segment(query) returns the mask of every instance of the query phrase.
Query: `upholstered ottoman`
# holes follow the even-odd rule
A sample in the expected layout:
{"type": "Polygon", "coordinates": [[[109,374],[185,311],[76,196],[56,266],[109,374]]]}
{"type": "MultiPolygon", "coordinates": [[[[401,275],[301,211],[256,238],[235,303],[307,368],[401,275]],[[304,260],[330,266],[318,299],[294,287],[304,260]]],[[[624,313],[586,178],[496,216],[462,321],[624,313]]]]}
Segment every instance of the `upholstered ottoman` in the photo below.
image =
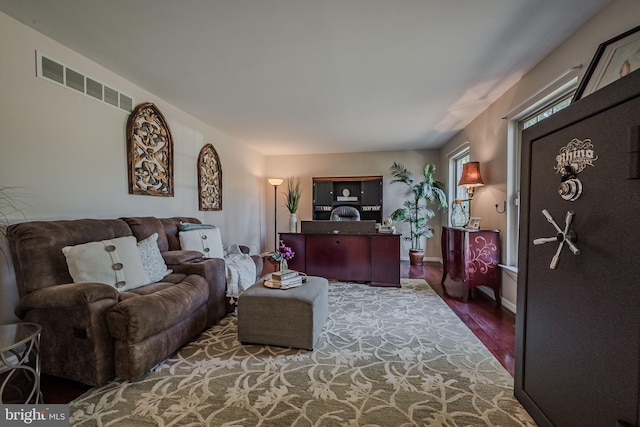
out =
{"type": "Polygon", "coordinates": [[[328,282],[325,278],[309,276],[306,283],[299,287],[285,290],[266,288],[261,280],[253,285],[241,294],[238,299],[238,338],[240,342],[299,348],[312,350],[326,322],[328,315],[328,282]]]}

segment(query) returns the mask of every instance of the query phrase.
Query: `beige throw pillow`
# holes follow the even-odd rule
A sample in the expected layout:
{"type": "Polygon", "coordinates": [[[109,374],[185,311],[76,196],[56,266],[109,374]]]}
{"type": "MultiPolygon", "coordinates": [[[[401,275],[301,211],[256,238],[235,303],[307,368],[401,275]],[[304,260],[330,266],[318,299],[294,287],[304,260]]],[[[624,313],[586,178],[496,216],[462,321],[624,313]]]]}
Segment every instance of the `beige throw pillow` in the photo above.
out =
{"type": "Polygon", "coordinates": [[[157,243],[158,233],[153,233],[153,234],[137,243],[137,245],[142,263],[150,282],[154,283],[160,281],[172,271],[168,270],[157,243]]]}
{"type": "Polygon", "coordinates": [[[212,228],[210,229],[202,229],[187,231],[180,231],[179,234],[180,245],[182,250],[194,250],[203,253],[205,258],[224,258],[224,251],[219,228],[212,228]]]}
{"type": "Polygon", "coordinates": [[[66,258],[70,274],[75,283],[84,283],[89,282],[106,284],[114,287],[119,291],[130,290],[151,283],[144,269],[137,246],[136,237],[129,236],[65,247],[62,250],[66,258]]]}

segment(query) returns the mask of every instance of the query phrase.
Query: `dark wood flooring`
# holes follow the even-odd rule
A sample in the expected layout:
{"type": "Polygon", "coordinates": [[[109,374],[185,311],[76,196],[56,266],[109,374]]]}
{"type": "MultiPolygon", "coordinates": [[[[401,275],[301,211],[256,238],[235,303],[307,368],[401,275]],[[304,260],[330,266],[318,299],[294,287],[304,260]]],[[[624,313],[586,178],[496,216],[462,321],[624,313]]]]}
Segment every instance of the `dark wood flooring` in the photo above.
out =
{"type": "MultiPolygon", "coordinates": [[[[429,262],[421,266],[410,266],[408,262],[402,262],[401,267],[401,278],[418,278],[426,280],[448,305],[502,364],[513,377],[514,371],[514,353],[515,319],[514,314],[503,308],[497,307],[494,301],[480,292],[475,292],[474,297],[464,304],[461,299],[462,291],[461,284],[452,282],[447,278],[444,289],[440,284],[442,273],[442,268],[440,264],[435,262],[429,262]]],[[[63,379],[42,374],[41,387],[44,398],[44,402],[49,404],[68,403],[89,389],[86,385],[63,379]]]]}
{"type": "Polygon", "coordinates": [[[461,282],[452,282],[448,276],[445,281],[444,289],[440,283],[442,278],[442,264],[435,262],[428,262],[420,266],[412,266],[407,262],[402,262],[401,267],[401,278],[422,278],[426,281],[488,349],[513,377],[514,373],[515,331],[515,314],[502,307],[498,307],[494,299],[476,289],[468,303],[462,302],[463,287],[461,282]]]}

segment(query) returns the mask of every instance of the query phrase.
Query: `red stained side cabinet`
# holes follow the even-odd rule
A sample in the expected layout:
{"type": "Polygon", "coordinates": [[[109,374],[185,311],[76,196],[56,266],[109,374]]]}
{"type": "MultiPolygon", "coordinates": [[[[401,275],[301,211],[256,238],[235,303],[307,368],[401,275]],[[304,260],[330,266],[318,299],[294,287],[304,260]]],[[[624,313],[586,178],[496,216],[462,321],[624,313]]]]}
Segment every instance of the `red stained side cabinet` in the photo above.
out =
{"type": "Polygon", "coordinates": [[[443,262],[443,274],[441,282],[443,286],[447,273],[453,281],[462,281],[464,285],[464,292],[463,301],[467,303],[470,290],[477,286],[486,286],[493,289],[497,305],[501,304],[500,294],[501,282],[501,274],[499,265],[500,259],[500,238],[498,230],[477,230],[445,226],[442,231],[441,243],[443,262]]]}

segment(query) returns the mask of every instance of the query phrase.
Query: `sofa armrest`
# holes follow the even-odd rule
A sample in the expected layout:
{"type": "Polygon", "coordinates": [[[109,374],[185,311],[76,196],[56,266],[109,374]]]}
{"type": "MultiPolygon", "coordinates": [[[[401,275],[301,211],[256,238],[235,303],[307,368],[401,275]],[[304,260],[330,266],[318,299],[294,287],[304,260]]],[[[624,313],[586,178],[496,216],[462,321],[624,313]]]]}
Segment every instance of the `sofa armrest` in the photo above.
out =
{"type": "Polygon", "coordinates": [[[259,255],[252,255],[251,257],[254,262],[256,266],[256,281],[258,281],[262,275],[263,265],[264,262],[262,257],[259,255]]]}
{"type": "Polygon", "coordinates": [[[101,300],[113,300],[113,304],[118,303],[118,293],[116,289],[108,285],[96,283],[70,283],[40,289],[21,297],[16,307],[15,312],[18,317],[22,318],[27,311],[35,309],[67,308],[88,305],[101,300]]]}
{"type": "Polygon", "coordinates": [[[219,322],[226,314],[226,271],[224,258],[203,258],[198,260],[176,264],[167,264],[168,268],[173,270],[174,273],[181,273],[186,275],[195,274],[199,275],[205,278],[209,286],[209,297],[207,305],[208,312],[207,315],[207,326],[213,325],[219,322]]]}
{"type": "Polygon", "coordinates": [[[165,262],[168,266],[172,266],[180,264],[194,261],[199,260],[203,258],[203,254],[199,251],[187,250],[175,250],[171,251],[162,252],[162,256],[165,262]]]}
{"type": "Polygon", "coordinates": [[[42,373],[65,378],[91,385],[99,386],[114,378],[115,374],[114,361],[114,341],[108,330],[106,319],[108,311],[118,304],[118,291],[109,285],[94,283],[71,283],[52,286],[33,291],[20,299],[15,310],[17,316],[25,321],[38,323],[43,326],[40,345],[41,365],[42,373]]]}

